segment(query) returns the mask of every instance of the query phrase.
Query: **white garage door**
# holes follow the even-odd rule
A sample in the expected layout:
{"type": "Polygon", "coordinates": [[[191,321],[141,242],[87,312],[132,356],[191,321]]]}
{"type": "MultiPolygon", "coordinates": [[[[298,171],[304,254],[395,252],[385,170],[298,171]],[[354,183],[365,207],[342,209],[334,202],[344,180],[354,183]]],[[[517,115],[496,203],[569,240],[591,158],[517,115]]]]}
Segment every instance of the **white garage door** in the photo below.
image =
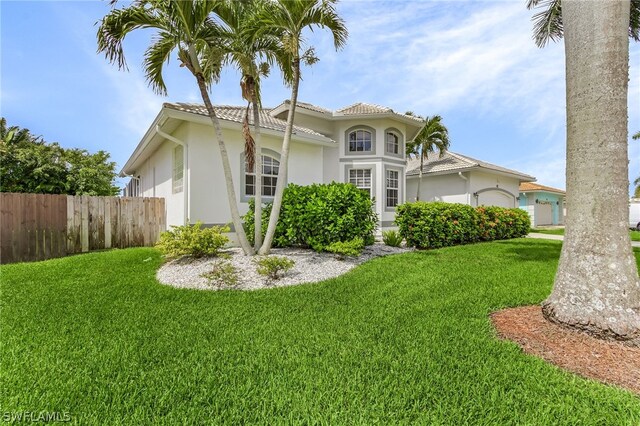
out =
{"type": "Polygon", "coordinates": [[[536,205],[535,218],[535,226],[548,225],[553,225],[553,218],[552,205],[549,203],[541,203],[536,205]]]}
{"type": "Polygon", "coordinates": [[[508,208],[514,208],[514,198],[508,194],[501,191],[486,191],[478,194],[478,205],[492,206],[496,206],[508,208]]]}

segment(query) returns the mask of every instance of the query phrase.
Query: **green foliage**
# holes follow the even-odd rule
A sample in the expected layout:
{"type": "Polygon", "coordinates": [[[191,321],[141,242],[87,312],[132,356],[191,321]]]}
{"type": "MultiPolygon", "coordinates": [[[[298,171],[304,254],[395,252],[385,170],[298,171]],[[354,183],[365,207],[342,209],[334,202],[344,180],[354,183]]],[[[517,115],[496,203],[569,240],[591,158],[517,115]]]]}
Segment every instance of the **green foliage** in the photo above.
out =
{"type": "MultiPolygon", "coordinates": [[[[350,241],[357,237],[361,238],[367,246],[374,243],[374,232],[377,225],[377,216],[373,210],[373,202],[367,193],[350,184],[332,182],[331,184],[316,184],[308,186],[289,184],[284,191],[281,212],[276,228],[274,246],[279,247],[295,246],[310,247],[317,251],[322,251],[332,243],[350,241]]],[[[254,234],[254,202],[252,198],[248,212],[244,217],[247,234],[251,239],[254,234]]],[[[266,230],[272,204],[266,204],[262,212],[263,234],[266,230]]]]}
{"type": "Polygon", "coordinates": [[[522,209],[516,208],[511,209],[492,206],[481,206],[476,209],[480,217],[480,238],[485,241],[489,241],[522,237],[528,234],[531,226],[530,219],[528,213],[522,209]]]}
{"type": "Polygon", "coordinates": [[[212,270],[201,275],[211,283],[219,287],[226,286],[235,286],[239,280],[237,268],[230,262],[222,260],[214,264],[212,270]]]}
{"type": "Polygon", "coordinates": [[[414,203],[406,203],[396,207],[396,223],[399,228],[400,235],[406,239],[407,245],[419,248],[437,248],[479,241],[479,216],[474,208],[468,205],[438,202],[416,202],[414,203]]]}
{"type": "Polygon", "coordinates": [[[82,149],[64,149],[57,143],[47,143],[40,137],[35,137],[26,129],[21,129],[16,126],[7,127],[5,118],[0,118],[0,168],[1,192],[7,192],[84,195],[98,195],[109,196],[118,194],[119,188],[115,186],[116,170],[116,163],[109,161],[110,155],[103,150],[94,154],[82,149]]]}
{"type": "Polygon", "coordinates": [[[223,227],[215,226],[208,228],[201,228],[202,224],[200,221],[192,225],[188,224],[183,226],[172,226],[171,230],[163,232],[160,236],[160,240],[156,246],[164,255],[171,258],[183,256],[199,257],[208,256],[217,256],[221,248],[229,242],[228,236],[222,234],[230,231],[229,227],[223,227]]]}
{"type": "Polygon", "coordinates": [[[255,264],[257,265],[257,273],[266,277],[270,280],[276,280],[280,278],[289,270],[294,266],[295,262],[288,258],[280,256],[264,256],[255,260],[255,264]]]}
{"type": "Polygon", "coordinates": [[[349,241],[343,242],[335,242],[326,247],[325,250],[332,253],[339,255],[340,257],[349,256],[355,257],[359,256],[364,248],[364,242],[361,237],[357,237],[349,241]]]}
{"type": "Polygon", "coordinates": [[[419,248],[436,248],[482,241],[488,241],[521,237],[526,235],[530,228],[530,220],[528,214],[523,210],[516,208],[511,209],[491,206],[481,206],[477,208],[462,204],[438,202],[417,202],[415,203],[406,203],[397,207],[396,223],[398,224],[400,233],[407,241],[407,245],[419,248]]]}
{"type": "Polygon", "coordinates": [[[403,239],[402,235],[397,231],[393,230],[388,230],[390,231],[384,231],[382,232],[382,236],[384,244],[385,244],[392,247],[400,247],[402,243],[403,239]]]}

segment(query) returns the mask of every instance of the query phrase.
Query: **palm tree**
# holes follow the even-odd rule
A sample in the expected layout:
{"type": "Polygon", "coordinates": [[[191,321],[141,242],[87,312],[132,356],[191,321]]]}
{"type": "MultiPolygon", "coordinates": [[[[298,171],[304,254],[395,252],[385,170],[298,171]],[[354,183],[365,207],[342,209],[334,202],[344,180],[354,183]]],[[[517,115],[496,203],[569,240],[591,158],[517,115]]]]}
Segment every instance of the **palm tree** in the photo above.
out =
{"type": "Polygon", "coordinates": [[[330,30],[334,41],[334,46],[337,50],[345,44],[348,34],[344,21],[337,13],[335,7],[335,0],[278,0],[267,4],[261,15],[260,22],[262,31],[273,32],[280,34],[280,40],[286,53],[291,59],[291,70],[292,74],[291,89],[291,96],[284,138],[281,151],[280,165],[274,199],[265,239],[259,253],[268,254],[272,244],[282,203],[282,198],[287,179],[289,150],[299,87],[301,62],[311,65],[317,61],[313,48],[302,51],[305,42],[302,35],[303,30],[307,28],[326,28],[330,30]]]}
{"type": "MultiPolygon", "coordinates": [[[[633,183],[635,186],[634,193],[634,197],[638,198],[639,196],[640,198],[640,177],[639,177],[635,179],[633,183]]],[[[640,139],[640,131],[637,132],[637,133],[632,136],[632,139],[636,140],[640,139]]]]}
{"type": "Polygon", "coordinates": [[[411,143],[407,144],[406,151],[407,156],[421,159],[420,160],[419,177],[417,189],[416,201],[420,200],[421,183],[423,174],[424,160],[428,159],[428,155],[438,151],[441,158],[445,151],[449,149],[450,143],[448,134],[448,130],[442,122],[442,117],[438,115],[428,117],[424,118],[424,126],[411,143]]]}
{"type": "MultiPolygon", "coordinates": [[[[534,26],[534,39],[538,47],[543,47],[550,41],[558,41],[563,38],[562,0],[528,0],[527,5],[527,9],[542,9],[533,16],[534,26]]],[[[640,0],[630,0],[630,16],[628,32],[630,38],[636,41],[640,41],[640,0]]]]}
{"type": "Polygon", "coordinates": [[[196,81],[214,129],[220,151],[232,221],[240,244],[245,254],[253,254],[253,250],[246,237],[237,205],[237,199],[233,183],[230,164],[220,125],[208,93],[209,87],[218,80],[224,54],[223,48],[211,43],[221,31],[212,16],[223,3],[215,0],[187,0],[179,1],[157,0],[136,0],[131,5],[120,9],[114,9],[101,20],[97,35],[98,52],[104,52],[107,59],[113,63],[117,63],[120,69],[127,69],[122,43],[128,34],[139,29],[153,29],[157,31],[150,46],[146,50],[144,60],[144,69],[148,83],[156,93],[167,95],[167,90],[163,77],[164,66],[169,60],[172,53],[176,52],[180,65],[188,69],[196,81]]]}
{"type": "Polygon", "coordinates": [[[256,252],[260,249],[262,242],[262,190],[262,168],[260,118],[261,103],[260,88],[261,77],[267,76],[273,63],[277,63],[286,71],[288,67],[282,64],[285,56],[277,36],[263,31],[256,32],[258,12],[265,5],[259,0],[251,1],[232,1],[224,3],[217,11],[217,19],[221,25],[221,31],[210,41],[214,48],[223,45],[224,49],[224,62],[236,66],[240,71],[242,75],[240,83],[243,97],[248,103],[243,124],[243,133],[245,140],[245,154],[248,169],[255,169],[255,206],[254,213],[255,221],[254,248],[256,252]],[[250,104],[253,111],[254,137],[250,133],[248,115],[250,104]]]}
{"type": "Polygon", "coordinates": [[[640,282],[628,232],[628,198],[627,110],[629,41],[630,23],[637,29],[637,22],[630,13],[638,2],[622,1],[594,1],[562,0],[561,26],[550,26],[546,36],[565,37],[567,108],[567,203],[572,211],[566,218],[566,231],[560,260],[551,295],[543,302],[542,309],[546,318],[565,326],[586,331],[600,337],[625,340],[630,344],[640,345],[640,282]]]}

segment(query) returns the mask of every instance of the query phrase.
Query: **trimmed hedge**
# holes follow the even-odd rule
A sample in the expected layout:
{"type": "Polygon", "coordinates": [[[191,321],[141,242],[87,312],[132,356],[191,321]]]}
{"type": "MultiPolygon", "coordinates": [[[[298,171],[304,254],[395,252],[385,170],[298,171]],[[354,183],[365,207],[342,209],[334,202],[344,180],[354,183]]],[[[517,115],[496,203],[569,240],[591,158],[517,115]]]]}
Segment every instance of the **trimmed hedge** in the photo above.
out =
{"type": "Polygon", "coordinates": [[[485,241],[522,237],[528,233],[530,226],[530,220],[528,214],[523,210],[516,208],[487,207],[483,206],[476,208],[464,204],[437,202],[415,202],[399,205],[396,210],[396,223],[402,236],[406,239],[407,245],[422,249],[443,247],[485,241]]]}
{"type": "MultiPolygon", "coordinates": [[[[290,184],[284,190],[282,207],[274,239],[274,247],[284,247],[295,246],[310,247],[317,251],[323,251],[332,244],[338,242],[347,242],[359,237],[368,245],[373,244],[378,219],[373,209],[373,201],[367,193],[350,184],[334,182],[330,184],[316,184],[305,186],[290,184]]],[[[255,226],[254,209],[254,199],[249,201],[249,212],[244,216],[245,228],[249,239],[253,240],[255,226]]],[[[266,231],[272,204],[266,204],[263,209],[262,226],[263,236],[266,231]]]]}

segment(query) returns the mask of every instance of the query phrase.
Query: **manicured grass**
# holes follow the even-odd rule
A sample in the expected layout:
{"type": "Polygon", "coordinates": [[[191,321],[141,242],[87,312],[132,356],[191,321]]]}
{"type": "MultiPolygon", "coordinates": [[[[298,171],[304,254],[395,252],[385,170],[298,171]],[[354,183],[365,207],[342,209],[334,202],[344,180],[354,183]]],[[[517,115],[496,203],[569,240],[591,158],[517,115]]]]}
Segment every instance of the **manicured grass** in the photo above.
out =
{"type": "Polygon", "coordinates": [[[627,392],[578,377],[521,352],[517,345],[496,339],[487,314],[503,307],[538,303],[549,294],[560,250],[560,242],[522,239],[400,255],[372,260],[340,278],[317,284],[252,292],[178,290],[158,284],[153,277],[161,257],[152,249],[119,250],[30,264],[2,266],[0,400],[2,411],[69,411],[74,421],[83,424],[396,424],[575,424],[625,425],[640,424],[640,399],[627,392]]]}
{"type": "MultiPolygon", "coordinates": [[[[531,232],[546,234],[557,235],[564,235],[564,228],[559,228],[557,229],[531,229],[531,232]]],[[[636,231],[630,230],[630,236],[632,241],[640,241],[640,231],[636,231]]]]}

